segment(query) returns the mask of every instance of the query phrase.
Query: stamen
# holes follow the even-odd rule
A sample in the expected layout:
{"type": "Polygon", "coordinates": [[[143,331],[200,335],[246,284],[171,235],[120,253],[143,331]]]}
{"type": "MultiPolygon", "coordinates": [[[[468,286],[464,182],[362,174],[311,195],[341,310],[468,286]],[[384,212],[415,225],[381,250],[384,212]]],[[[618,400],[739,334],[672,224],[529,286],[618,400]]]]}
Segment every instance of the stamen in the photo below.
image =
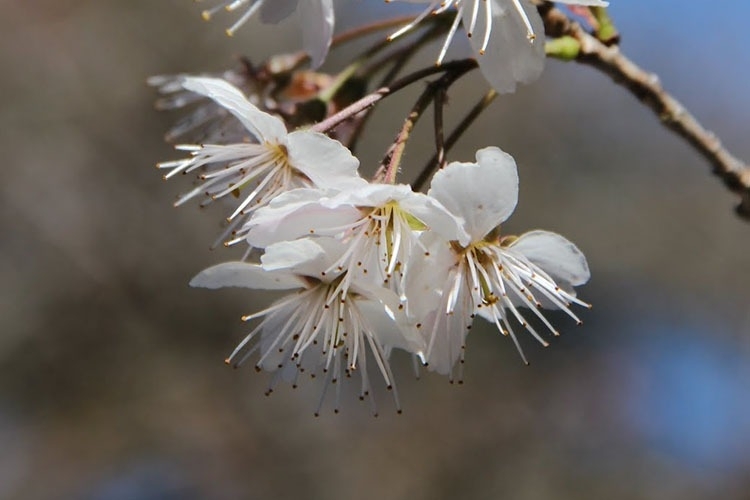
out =
{"type": "MultiPolygon", "coordinates": [[[[240,17],[238,21],[225,31],[228,36],[233,36],[237,29],[247,22],[252,15],[262,6],[264,0],[259,0],[247,9],[248,10],[240,17]]],[[[245,3],[247,3],[247,0],[237,0],[230,5],[226,7],[226,10],[229,11],[233,10],[245,3]]]]}
{"type": "MultiPolygon", "coordinates": [[[[467,36],[471,38],[473,36],[473,32],[475,28],[478,16],[479,4],[480,0],[474,0],[473,4],[472,11],[471,21],[469,27],[465,29],[467,36]]],[[[461,16],[456,16],[459,17],[461,16]]]]}
{"type": "Polygon", "coordinates": [[[387,385],[388,386],[392,386],[392,380],[390,376],[390,368],[386,369],[389,365],[382,355],[380,348],[374,340],[371,335],[366,335],[367,340],[372,350],[374,357],[384,379],[387,385]]]}
{"type": "Polygon", "coordinates": [[[228,5],[226,5],[225,10],[229,12],[235,10],[245,4],[246,4],[252,0],[234,0],[228,5]]]}
{"type": "Polygon", "coordinates": [[[503,321],[502,322],[505,327],[505,330],[501,326],[497,316],[495,316],[495,323],[499,330],[504,334],[510,336],[514,343],[525,365],[529,365],[529,363],[525,356],[525,355],[521,346],[505,316],[504,315],[499,318],[503,321]]]}
{"type": "Polygon", "coordinates": [[[461,11],[462,7],[460,7],[458,12],[445,39],[444,43],[442,47],[435,65],[441,65],[444,58],[455,34],[458,28],[459,23],[461,18],[461,11]]]}
{"type": "Polygon", "coordinates": [[[493,18],[492,13],[492,8],[490,0],[485,0],[485,11],[486,21],[485,32],[483,41],[482,46],[480,49],[479,54],[482,55],[485,53],[488,46],[492,29],[493,18]]]}
{"type": "Polygon", "coordinates": [[[440,3],[440,0],[433,0],[430,5],[411,22],[401,28],[392,34],[387,37],[387,41],[392,41],[414,28],[418,24],[429,15],[434,12],[434,8],[440,3]]]}
{"type": "Polygon", "coordinates": [[[201,17],[206,21],[210,20],[213,15],[217,12],[222,9],[222,5],[219,5],[212,8],[204,10],[201,13],[201,17]]]}
{"type": "Polygon", "coordinates": [[[535,35],[529,19],[519,0],[513,0],[514,5],[521,17],[527,30],[527,39],[533,43],[537,35],[535,35]]]}
{"type": "Polygon", "coordinates": [[[323,389],[321,393],[317,407],[314,414],[317,418],[320,415],[320,411],[322,407],[329,385],[333,374],[329,372],[326,377],[323,383],[323,389]]]}

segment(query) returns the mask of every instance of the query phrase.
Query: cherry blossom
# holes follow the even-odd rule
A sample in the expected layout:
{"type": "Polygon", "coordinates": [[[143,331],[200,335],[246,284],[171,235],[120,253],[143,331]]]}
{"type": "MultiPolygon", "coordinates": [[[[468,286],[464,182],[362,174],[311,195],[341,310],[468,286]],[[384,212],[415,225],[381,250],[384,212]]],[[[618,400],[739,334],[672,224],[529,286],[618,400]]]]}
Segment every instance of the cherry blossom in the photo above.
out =
{"type": "MultiPolygon", "coordinates": [[[[491,86],[501,93],[509,93],[515,91],[517,83],[530,83],[539,77],[543,69],[545,56],[544,47],[544,26],[535,6],[527,0],[402,0],[412,3],[425,3],[429,6],[410,23],[390,37],[394,38],[413,28],[430,15],[444,12],[455,7],[456,14],[452,25],[447,35],[437,61],[439,65],[445,56],[456,32],[461,23],[477,58],[481,71],[491,86]]],[[[609,3],[601,0],[560,0],[561,3],[594,6],[605,6],[609,3]]]]}
{"type": "Polygon", "coordinates": [[[516,207],[518,192],[518,177],[514,158],[497,148],[491,147],[477,151],[475,163],[454,162],[435,174],[428,194],[436,199],[461,221],[464,232],[447,241],[430,234],[423,243],[429,252],[413,263],[412,273],[417,275],[407,289],[412,313],[425,317],[423,331],[428,342],[427,357],[431,368],[441,373],[450,373],[457,359],[462,359],[465,338],[473,318],[477,314],[496,325],[500,332],[512,338],[525,362],[526,360],[511,324],[514,320],[546,347],[547,342],[525,318],[520,309],[527,308],[555,336],[558,332],[542,313],[541,308],[561,309],[579,323],[579,319],[571,309],[572,304],[590,306],[577,298],[573,288],[589,280],[589,270],[585,257],[576,246],[558,234],[539,230],[529,232],[518,237],[502,234],[499,225],[506,221],[516,207]]]}
{"type": "Polygon", "coordinates": [[[310,55],[313,68],[321,65],[325,59],[330,46],[334,27],[334,9],[332,0],[223,0],[214,6],[202,12],[202,16],[207,20],[222,9],[231,12],[239,11],[245,9],[235,23],[225,31],[231,36],[254,15],[259,12],[259,16],[262,22],[275,24],[290,16],[295,10],[299,10],[303,40],[305,49],[310,55]]]}
{"type": "Polygon", "coordinates": [[[410,186],[372,183],[337,193],[326,193],[320,190],[295,190],[280,196],[258,212],[248,223],[247,239],[250,244],[261,248],[275,241],[291,240],[307,235],[321,235],[337,237],[348,246],[333,266],[343,268],[357,268],[402,294],[401,282],[407,278],[410,255],[419,246],[418,239],[421,233],[429,230],[451,235],[461,231],[459,223],[438,201],[424,194],[413,192],[410,186]]]}
{"type": "Polygon", "coordinates": [[[302,187],[346,188],[364,183],[357,173],[359,162],[343,145],[323,134],[308,130],[288,132],[282,120],[260,110],[244,97],[240,90],[223,80],[211,78],[191,77],[183,81],[184,88],[212,99],[236,118],[245,128],[247,141],[233,144],[179,145],[175,149],[190,152],[190,158],[160,163],[157,167],[170,170],[164,178],[170,178],[179,173],[199,172],[200,185],[177,199],[176,206],[196,197],[204,197],[204,205],[219,199],[231,199],[232,210],[227,219],[230,224],[222,239],[231,233],[236,236],[226,244],[232,244],[243,240],[241,228],[252,213],[283,192],[302,187]]]}
{"type": "Polygon", "coordinates": [[[269,393],[278,381],[285,380],[296,386],[301,375],[306,374],[316,377],[322,373],[325,383],[316,415],[319,411],[329,385],[336,387],[336,412],[338,410],[341,381],[360,372],[360,400],[369,397],[375,411],[367,365],[369,351],[388,389],[392,390],[398,411],[400,406],[388,358],[392,348],[401,348],[421,356],[424,348],[424,342],[414,326],[407,321],[397,296],[392,292],[379,286],[355,270],[337,269],[330,271],[332,265],[347,248],[341,242],[327,238],[306,238],[290,242],[280,242],[268,247],[259,264],[243,262],[226,262],[204,270],[191,281],[192,286],[209,288],[234,287],[294,291],[263,310],[243,317],[243,321],[262,319],[227,359],[227,363],[238,367],[257,352],[256,369],[274,372],[269,388],[269,393]],[[358,274],[346,287],[342,286],[344,279],[351,273],[358,274]]]}

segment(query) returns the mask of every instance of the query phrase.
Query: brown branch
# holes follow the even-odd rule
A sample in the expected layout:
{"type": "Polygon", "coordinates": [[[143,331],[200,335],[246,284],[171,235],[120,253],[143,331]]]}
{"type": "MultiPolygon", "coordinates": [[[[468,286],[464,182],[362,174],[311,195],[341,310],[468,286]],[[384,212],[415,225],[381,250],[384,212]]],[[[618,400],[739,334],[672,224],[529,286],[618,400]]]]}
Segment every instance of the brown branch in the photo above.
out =
{"type": "MultiPolygon", "coordinates": [[[[443,146],[444,150],[443,157],[448,153],[458,140],[481,114],[493,101],[498,95],[494,89],[490,89],[468,113],[455,128],[444,142],[443,146]]],[[[412,184],[414,191],[420,191],[425,184],[437,169],[443,167],[440,162],[439,155],[437,151],[422,169],[420,173],[412,184]]]]}
{"type": "MultiPolygon", "coordinates": [[[[387,87],[392,84],[411,58],[416,54],[420,47],[440,33],[440,32],[434,27],[421,35],[419,39],[386,55],[385,58],[371,63],[371,67],[363,71],[364,75],[376,73],[388,64],[392,65],[380,82],[379,88],[387,87]]],[[[356,124],[353,132],[347,144],[350,150],[354,153],[358,142],[365,127],[373,115],[372,113],[366,113],[356,124]]]]}
{"type": "Polygon", "coordinates": [[[437,161],[439,168],[443,168],[445,165],[445,154],[446,156],[445,145],[444,126],[443,113],[447,98],[447,90],[444,88],[439,88],[434,99],[434,134],[435,140],[437,161]]]}
{"type": "Polygon", "coordinates": [[[338,112],[313,126],[311,130],[319,132],[328,132],[347,120],[375,105],[380,100],[422,79],[437,73],[451,73],[462,74],[479,66],[475,59],[464,59],[449,62],[439,66],[431,66],[414,72],[405,76],[386,87],[382,87],[367,95],[338,112]]]}
{"type": "Polygon", "coordinates": [[[750,221],[750,166],[730,153],[722,144],[716,135],[703,127],[691,113],[662,87],[657,76],[644,70],[624,55],[616,45],[609,46],[587,32],[577,23],[572,21],[561,11],[547,6],[541,8],[545,21],[547,32],[555,36],[570,36],[579,42],[581,48],[575,60],[593,67],[608,75],[617,83],[625,87],[644,104],[653,110],[664,125],[687,141],[712,164],[714,174],[720,177],[728,189],[740,196],[740,202],[736,208],[737,214],[750,221]]]}
{"type": "Polygon", "coordinates": [[[454,82],[477,66],[474,64],[465,64],[447,72],[439,79],[428,83],[427,86],[418,99],[407,116],[402,127],[388,151],[373,179],[374,182],[394,184],[406,146],[414,127],[430,103],[437,98],[444,97],[447,90],[454,82]]]}
{"type": "Polygon", "coordinates": [[[412,21],[414,17],[413,15],[402,16],[378,21],[351,29],[333,37],[331,45],[333,47],[343,44],[370,34],[385,30],[399,27],[412,21]]]}

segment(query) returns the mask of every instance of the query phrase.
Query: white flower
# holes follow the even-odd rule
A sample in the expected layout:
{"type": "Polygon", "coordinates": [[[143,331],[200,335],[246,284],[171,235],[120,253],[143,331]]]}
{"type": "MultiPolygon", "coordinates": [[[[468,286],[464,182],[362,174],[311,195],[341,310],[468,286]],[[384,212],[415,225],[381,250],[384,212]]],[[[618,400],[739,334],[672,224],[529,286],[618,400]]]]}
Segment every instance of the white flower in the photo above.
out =
{"type": "Polygon", "coordinates": [[[407,322],[395,293],[375,285],[360,274],[345,290],[342,283],[349,271],[343,270],[329,271],[331,265],[345,249],[341,243],[331,239],[320,238],[278,243],[267,248],[260,265],[243,262],[228,262],[204,270],[191,281],[192,286],[215,288],[232,286],[258,289],[297,290],[264,310],[244,317],[243,321],[264,318],[237,347],[227,360],[227,364],[240,365],[257,352],[256,368],[274,372],[269,388],[269,393],[278,381],[283,379],[296,386],[300,374],[307,373],[314,377],[322,371],[325,383],[316,415],[322,404],[329,384],[336,387],[336,411],[338,411],[340,387],[344,377],[349,378],[358,371],[360,375],[360,400],[369,397],[375,411],[367,368],[367,349],[371,352],[370,360],[375,362],[388,388],[392,389],[397,408],[400,413],[400,405],[388,359],[391,348],[401,348],[422,357],[424,342],[416,329],[407,322]],[[260,340],[249,346],[259,335],[260,340]]]}
{"type": "Polygon", "coordinates": [[[532,231],[517,237],[502,235],[498,227],[512,214],[517,202],[518,180],[515,162],[511,156],[496,148],[486,148],[476,152],[477,163],[452,163],[434,175],[429,193],[455,215],[463,220],[463,228],[468,237],[458,234],[449,242],[440,241],[432,235],[425,244],[430,254],[420,259],[421,270],[413,269],[412,273],[421,276],[411,283],[409,293],[412,310],[421,312],[426,319],[422,330],[428,341],[427,357],[431,368],[442,373],[450,373],[456,360],[463,357],[465,337],[475,313],[495,324],[500,332],[511,337],[526,362],[509,320],[515,320],[546,347],[547,343],[525,319],[519,309],[526,306],[556,336],[557,331],[539,310],[543,307],[561,309],[580,323],[570,307],[574,303],[588,307],[586,303],[577,299],[572,287],[585,283],[590,277],[585,257],[576,246],[561,236],[547,231],[532,231]],[[430,293],[434,287],[438,293],[430,293]]]}
{"type": "MultiPolygon", "coordinates": [[[[514,92],[517,82],[530,83],[539,77],[543,69],[545,55],[544,50],[544,26],[535,6],[526,0],[403,0],[413,3],[429,3],[428,7],[411,23],[392,35],[391,38],[401,35],[415,26],[430,14],[438,14],[454,7],[457,13],[438,58],[438,64],[441,63],[454,36],[461,22],[477,57],[481,71],[493,88],[502,93],[514,92]]],[[[607,2],[600,0],[560,0],[560,3],[597,6],[607,6],[607,2]]]]}
{"type": "MultiPolygon", "coordinates": [[[[188,110],[186,115],[171,127],[165,135],[165,141],[169,143],[185,142],[198,143],[213,143],[219,140],[230,142],[238,142],[248,135],[242,124],[224,108],[206,96],[184,89],[183,82],[192,75],[184,74],[156,75],[147,79],[148,85],[156,87],[160,96],[155,104],[157,110],[188,110]]],[[[230,83],[242,91],[254,105],[259,106],[260,88],[248,72],[240,70],[228,70],[216,76],[230,83]]]]}
{"type": "Polygon", "coordinates": [[[299,9],[304,44],[306,51],[310,54],[313,67],[319,67],[326,57],[331,41],[334,25],[334,12],[332,0],[221,0],[217,5],[202,12],[204,19],[208,20],[218,11],[222,9],[232,12],[245,8],[239,19],[227,30],[227,34],[231,36],[259,10],[262,22],[275,24],[290,16],[295,10],[299,9]]]}
{"type": "Polygon", "coordinates": [[[336,261],[332,263],[332,268],[357,269],[402,294],[401,283],[407,279],[410,254],[419,247],[418,238],[421,231],[432,230],[447,236],[463,232],[459,222],[435,199],[423,194],[413,192],[409,185],[369,184],[363,183],[361,187],[330,195],[320,190],[304,189],[291,191],[277,198],[268,206],[258,211],[248,223],[247,241],[253,246],[264,247],[273,242],[294,239],[307,235],[334,236],[346,244],[346,249],[336,261]]]}
{"type": "MultiPolygon", "coordinates": [[[[222,238],[242,225],[252,213],[283,192],[302,187],[344,188],[364,182],[357,174],[358,161],[342,144],[320,133],[304,130],[288,133],[284,124],[279,118],[263,112],[247,100],[239,90],[223,80],[197,77],[184,79],[184,88],[211,98],[240,121],[253,142],[247,142],[224,145],[178,145],[176,149],[191,152],[191,158],[161,163],[157,167],[170,169],[165,179],[180,173],[200,171],[201,184],[191,191],[179,197],[176,206],[198,196],[207,196],[204,205],[231,194],[238,200],[227,220],[231,223],[222,238]]],[[[240,231],[227,245],[240,241],[244,238],[240,231]]]]}

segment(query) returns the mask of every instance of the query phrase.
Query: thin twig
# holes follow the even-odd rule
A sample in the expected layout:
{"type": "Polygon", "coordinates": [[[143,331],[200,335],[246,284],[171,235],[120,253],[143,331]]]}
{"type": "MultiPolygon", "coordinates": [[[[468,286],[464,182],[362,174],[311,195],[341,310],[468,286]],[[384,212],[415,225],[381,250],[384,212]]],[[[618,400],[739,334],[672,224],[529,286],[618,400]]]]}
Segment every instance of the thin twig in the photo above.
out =
{"type": "Polygon", "coordinates": [[[413,20],[414,16],[406,15],[378,21],[368,24],[359,26],[335,36],[332,40],[331,45],[336,46],[364,36],[388,29],[399,27],[413,20]]]}
{"type": "Polygon", "coordinates": [[[314,125],[311,129],[318,132],[326,132],[331,130],[343,122],[353,117],[359,113],[371,107],[384,98],[411,84],[424,78],[437,73],[465,72],[477,67],[477,63],[475,59],[464,59],[446,63],[440,66],[433,66],[421,69],[403,77],[389,86],[381,88],[365,96],[347,107],[324,120],[314,125]]]}
{"type": "MultiPolygon", "coordinates": [[[[414,53],[414,49],[411,46],[402,47],[395,52],[387,55],[386,60],[395,61],[392,66],[381,80],[378,88],[386,87],[392,84],[399,72],[414,53]]],[[[353,131],[348,141],[347,147],[354,153],[355,153],[359,140],[367,124],[373,115],[373,113],[366,113],[355,123],[353,131]]],[[[385,61],[379,60],[373,63],[372,73],[375,73],[375,68],[382,69],[385,61]]]]}
{"type": "MultiPolygon", "coordinates": [[[[414,17],[406,15],[378,21],[369,24],[361,25],[339,34],[333,37],[331,43],[331,49],[347,42],[388,29],[398,27],[411,21],[414,17]]],[[[289,56],[287,64],[289,64],[288,71],[296,70],[310,60],[310,55],[304,51],[299,51],[289,56]]]]}
{"type": "Polygon", "coordinates": [[[608,75],[617,83],[625,87],[644,104],[654,111],[665,126],[683,138],[711,163],[714,173],[723,180],[728,189],[740,196],[740,202],[736,208],[738,215],[750,221],[750,166],[730,153],[715,134],[704,128],[692,114],[679,102],[662,87],[657,76],[644,70],[624,55],[617,46],[608,46],[587,32],[577,23],[572,21],[561,11],[555,8],[541,8],[549,32],[556,36],[566,35],[572,37],[580,43],[580,50],[576,61],[593,67],[608,75]]]}
{"type": "MultiPolygon", "coordinates": [[[[391,85],[398,75],[408,62],[424,44],[439,34],[439,30],[433,27],[423,34],[415,41],[391,53],[387,54],[384,59],[376,61],[372,63],[372,68],[365,69],[362,73],[374,73],[391,63],[391,67],[383,77],[380,82],[379,87],[385,87],[391,85]]],[[[349,140],[348,146],[351,151],[354,152],[361,134],[373,113],[368,113],[358,121],[349,140]]]]}
{"type": "Polygon", "coordinates": [[[456,80],[476,66],[470,65],[464,65],[447,72],[437,80],[428,83],[427,87],[420,96],[412,108],[396,138],[387,153],[374,177],[374,182],[395,183],[396,178],[407,142],[416,123],[423,114],[428,105],[440,94],[444,95],[446,91],[456,80]]]}
{"type": "MultiPolygon", "coordinates": [[[[486,108],[487,108],[498,95],[494,89],[490,89],[459,123],[445,141],[444,145],[445,155],[454,146],[457,141],[486,108]]],[[[438,168],[440,164],[437,152],[426,164],[415,181],[412,184],[415,191],[420,191],[426,182],[438,168]]]]}
{"type": "Polygon", "coordinates": [[[436,157],[439,168],[443,168],[445,161],[445,145],[443,112],[447,98],[447,93],[445,88],[439,88],[434,99],[434,131],[436,150],[436,157]]]}
{"type": "Polygon", "coordinates": [[[407,142],[415,125],[435,95],[437,82],[430,82],[427,87],[419,97],[407,116],[393,143],[388,150],[373,178],[373,182],[377,182],[390,184],[394,184],[407,142]]]}

